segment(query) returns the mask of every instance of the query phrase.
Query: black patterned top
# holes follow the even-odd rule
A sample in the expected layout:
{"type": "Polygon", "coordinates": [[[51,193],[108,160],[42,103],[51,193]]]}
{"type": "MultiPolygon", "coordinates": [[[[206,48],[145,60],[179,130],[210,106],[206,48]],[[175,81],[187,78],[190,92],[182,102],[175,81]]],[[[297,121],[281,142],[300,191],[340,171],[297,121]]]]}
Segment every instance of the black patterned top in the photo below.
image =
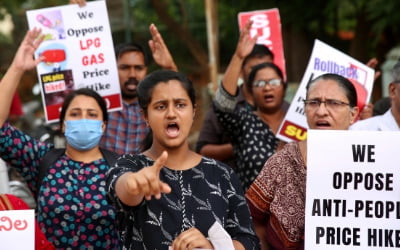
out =
{"type": "Polygon", "coordinates": [[[254,230],[247,203],[238,179],[232,170],[226,165],[209,158],[203,157],[200,163],[193,168],[181,171],[173,170],[165,167],[160,170],[160,179],[171,186],[171,193],[162,195],[160,199],[143,200],[140,205],[133,207],[126,206],[117,197],[114,189],[116,180],[123,174],[131,171],[135,172],[147,166],[153,165],[154,161],[143,155],[134,155],[128,154],[122,156],[117,162],[116,166],[109,172],[107,181],[108,197],[120,212],[124,213],[123,218],[119,218],[124,224],[121,234],[124,249],[167,249],[178,235],[191,227],[195,227],[207,237],[209,228],[217,221],[228,232],[232,239],[240,241],[246,249],[259,249],[259,242],[254,230]]]}
{"type": "Polygon", "coordinates": [[[244,190],[246,191],[255,179],[269,157],[275,152],[279,142],[275,135],[266,123],[263,122],[254,112],[242,107],[236,105],[235,97],[231,95],[220,85],[217,91],[214,103],[218,120],[226,131],[231,137],[237,167],[236,170],[242,184],[244,190]]]}

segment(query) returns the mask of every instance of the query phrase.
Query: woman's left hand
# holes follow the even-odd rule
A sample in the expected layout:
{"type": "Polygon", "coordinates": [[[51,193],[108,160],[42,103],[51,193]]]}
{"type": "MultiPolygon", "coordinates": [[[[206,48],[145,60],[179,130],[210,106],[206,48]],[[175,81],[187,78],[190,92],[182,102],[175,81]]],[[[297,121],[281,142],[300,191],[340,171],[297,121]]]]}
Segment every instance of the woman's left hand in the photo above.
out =
{"type": "Polygon", "coordinates": [[[191,250],[195,248],[212,249],[213,249],[213,245],[211,243],[198,229],[193,227],[183,232],[173,241],[172,245],[172,249],[175,250],[191,250]]]}

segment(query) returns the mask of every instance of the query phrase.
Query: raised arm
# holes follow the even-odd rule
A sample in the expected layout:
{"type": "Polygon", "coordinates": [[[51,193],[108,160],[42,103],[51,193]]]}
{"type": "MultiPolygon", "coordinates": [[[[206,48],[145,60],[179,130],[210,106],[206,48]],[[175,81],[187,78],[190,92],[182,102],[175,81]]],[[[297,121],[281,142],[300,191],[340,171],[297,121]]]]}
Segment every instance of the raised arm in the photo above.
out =
{"type": "Polygon", "coordinates": [[[34,29],[27,32],[17,51],[11,64],[0,83],[0,127],[2,126],[8,117],[10,108],[14,94],[21,79],[21,78],[25,71],[33,69],[37,65],[43,60],[43,56],[36,59],[34,57],[34,53],[35,51],[43,40],[40,29],[34,29]]]}
{"type": "Polygon", "coordinates": [[[241,31],[240,34],[239,40],[237,45],[236,50],[225,72],[222,82],[224,88],[229,94],[234,95],[236,94],[238,88],[237,83],[240,75],[243,62],[246,56],[250,54],[257,40],[258,36],[250,37],[250,29],[253,21],[248,21],[241,31]]]}
{"type": "Polygon", "coordinates": [[[148,43],[152,53],[152,55],[155,61],[161,68],[169,70],[178,71],[178,69],[176,65],[170,52],[157,28],[154,24],[151,24],[149,28],[152,38],[148,43]]]}
{"type": "Polygon", "coordinates": [[[167,159],[168,156],[166,152],[163,152],[159,158],[155,161],[153,166],[145,167],[138,172],[134,172],[126,173],[120,176],[115,185],[115,191],[119,199],[125,204],[129,206],[135,206],[141,203],[144,198],[150,200],[153,196],[157,199],[161,198],[161,193],[168,193],[172,190],[169,185],[161,181],[159,177],[159,173],[167,159]]]}

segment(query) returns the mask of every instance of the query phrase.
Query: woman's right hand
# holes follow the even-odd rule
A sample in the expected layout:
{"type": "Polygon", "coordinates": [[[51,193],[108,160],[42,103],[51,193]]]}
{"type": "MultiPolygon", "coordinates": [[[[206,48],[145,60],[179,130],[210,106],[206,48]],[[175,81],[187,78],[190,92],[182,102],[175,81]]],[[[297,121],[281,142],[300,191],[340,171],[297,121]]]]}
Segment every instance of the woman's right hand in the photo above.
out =
{"type": "MultiPolygon", "coordinates": [[[[253,22],[249,20],[241,30],[239,39],[234,55],[233,55],[229,64],[225,72],[222,82],[223,87],[230,95],[234,96],[237,94],[238,84],[237,85],[242,69],[242,67],[245,57],[249,55],[253,49],[253,48],[257,41],[258,35],[251,37],[250,34],[251,27],[253,22]]],[[[218,105],[224,106],[223,101],[218,105]]]]}
{"type": "Polygon", "coordinates": [[[171,189],[169,185],[161,181],[159,177],[160,172],[162,168],[168,157],[167,151],[164,151],[158,159],[154,163],[152,166],[146,167],[137,172],[133,173],[125,174],[125,176],[121,176],[125,185],[125,195],[121,197],[121,194],[118,194],[119,198],[125,203],[132,206],[137,205],[142,201],[143,197],[147,200],[150,200],[153,196],[157,199],[161,198],[161,193],[170,193],[171,189]],[[126,199],[122,198],[126,196],[126,199]],[[132,200],[132,196],[134,197],[132,200]]]}
{"type": "Polygon", "coordinates": [[[213,246],[209,240],[196,228],[193,227],[183,232],[173,241],[172,245],[172,249],[175,250],[182,250],[198,248],[203,249],[214,249],[213,246]]]}
{"type": "Polygon", "coordinates": [[[43,40],[45,36],[41,34],[41,29],[35,28],[28,31],[25,36],[19,47],[12,63],[11,68],[18,70],[25,71],[30,70],[34,68],[42,61],[43,61],[44,57],[39,56],[38,58],[34,59],[34,54],[37,49],[43,40]]]}
{"type": "Polygon", "coordinates": [[[30,30],[27,32],[18,49],[10,66],[1,81],[0,88],[0,127],[2,126],[9,115],[9,112],[13,97],[21,78],[25,71],[32,69],[37,66],[40,62],[44,60],[44,57],[39,56],[38,58],[34,59],[34,54],[37,49],[45,37],[41,33],[41,29],[33,28],[35,29],[30,30]]]}

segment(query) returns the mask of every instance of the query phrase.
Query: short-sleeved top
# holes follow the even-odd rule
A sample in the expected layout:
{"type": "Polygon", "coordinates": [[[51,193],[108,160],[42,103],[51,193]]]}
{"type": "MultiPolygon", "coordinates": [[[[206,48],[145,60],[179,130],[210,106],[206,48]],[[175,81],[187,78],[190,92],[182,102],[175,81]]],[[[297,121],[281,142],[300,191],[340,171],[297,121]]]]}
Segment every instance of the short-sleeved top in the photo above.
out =
{"type": "Polygon", "coordinates": [[[221,84],[217,91],[214,102],[216,109],[216,114],[224,129],[231,135],[233,147],[236,159],[236,171],[241,181],[244,191],[248,188],[257,176],[266,161],[276,150],[279,141],[273,132],[266,123],[265,123],[253,112],[245,108],[236,105],[235,96],[230,95],[221,84]]]}
{"type": "Polygon", "coordinates": [[[160,172],[160,179],[171,187],[171,193],[162,195],[160,199],[143,200],[138,206],[130,207],[123,204],[115,194],[115,183],[122,174],[129,172],[136,172],[143,168],[154,164],[153,160],[143,155],[125,155],[118,159],[116,166],[108,173],[107,186],[109,193],[109,198],[117,208],[117,211],[126,214],[121,219],[125,224],[121,235],[124,249],[167,249],[180,233],[190,228],[195,227],[207,237],[209,228],[217,221],[228,232],[231,238],[239,241],[248,249],[259,249],[259,241],[255,234],[250,214],[239,181],[233,171],[226,165],[204,156],[199,164],[190,169],[179,171],[163,167],[160,172]]]}
{"type": "Polygon", "coordinates": [[[18,170],[26,180],[29,187],[38,196],[37,211],[37,219],[41,229],[49,241],[55,245],[57,249],[65,249],[69,248],[80,249],[118,249],[119,241],[115,209],[108,202],[106,198],[105,179],[106,173],[110,167],[104,158],[88,163],[74,161],[65,154],[49,167],[48,171],[44,178],[38,194],[36,189],[38,178],[38,169],[42,158],[54,145],[38,141],[7,123],[0,129],[0,157],[18,170]]]}
{"type": "Polygon", "coordinates": [[[271,249],[304,249],[305,206],[306,192],[306,166],[300,151],[298,142],[292,142],[287,144],[280,150],[271,157],[268,160],[258,176],[247,191],[246,196],[254,220],[260,223],[265,223],[266,231],[266,237],[271,249]]]}
{"type": "Polygon", "coordinates": [[[130,104],[123,102],[123,109],[119,111],[109,112],[108,119],[106,131],[103,135],[102,139],[100,143],[100,147],[113,151],[119,154],[125,154],[129,153],[136,154],[141,152],[141,143],[148,133],[149,129],[141,113],[138,101],[136,101],[130,104]]]}

